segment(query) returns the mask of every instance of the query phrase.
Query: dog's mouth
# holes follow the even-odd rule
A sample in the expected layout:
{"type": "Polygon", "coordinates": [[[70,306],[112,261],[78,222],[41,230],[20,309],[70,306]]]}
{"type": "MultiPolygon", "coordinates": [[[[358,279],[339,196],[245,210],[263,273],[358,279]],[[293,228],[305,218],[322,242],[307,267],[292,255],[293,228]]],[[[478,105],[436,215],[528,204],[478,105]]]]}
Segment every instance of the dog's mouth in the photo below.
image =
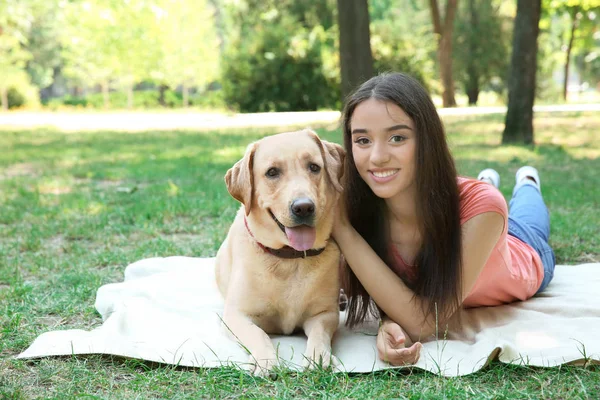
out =
{"type": "Polygon", "coordinates": [[[290,246],[299,251],[305,251],[312,248],[316,239],[316,229],[314,226],[304,225],[300,225],[293,227],[288,227],[282,224],[275,216],[271,210],[269,210],[270,215],[282,231],[286,236],[290,244],[290,246]]]}

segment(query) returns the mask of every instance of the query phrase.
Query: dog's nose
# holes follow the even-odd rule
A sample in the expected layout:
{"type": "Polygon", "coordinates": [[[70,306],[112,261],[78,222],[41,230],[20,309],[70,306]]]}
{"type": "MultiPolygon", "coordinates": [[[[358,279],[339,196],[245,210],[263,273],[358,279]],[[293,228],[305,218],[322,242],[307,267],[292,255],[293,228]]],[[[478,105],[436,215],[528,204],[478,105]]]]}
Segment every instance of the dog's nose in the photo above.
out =
{"type": "Polygon", "coordinates": [[[312,216],[315,211],[315,206],[312,200],[305,198],[300,198],[293,201],[291,206],[291,210],[294,215],[300,217],[305,217],[312,216]]]}

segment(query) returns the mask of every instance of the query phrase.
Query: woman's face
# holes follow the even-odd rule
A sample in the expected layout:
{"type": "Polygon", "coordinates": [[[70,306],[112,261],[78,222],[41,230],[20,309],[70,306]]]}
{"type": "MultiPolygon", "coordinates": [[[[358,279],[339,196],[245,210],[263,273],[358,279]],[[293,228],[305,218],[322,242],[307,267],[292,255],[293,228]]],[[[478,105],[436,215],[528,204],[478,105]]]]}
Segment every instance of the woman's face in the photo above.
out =
{"type": "Polygon", "coordinates": [[[414,190],[416,154],[416,134],[413,121],[401,108],[392,103],[371,98],[357,105],[350,119],[350,126],[353,156],[356,167],[361,177],[378,197],[388,199],[414,190]]]}

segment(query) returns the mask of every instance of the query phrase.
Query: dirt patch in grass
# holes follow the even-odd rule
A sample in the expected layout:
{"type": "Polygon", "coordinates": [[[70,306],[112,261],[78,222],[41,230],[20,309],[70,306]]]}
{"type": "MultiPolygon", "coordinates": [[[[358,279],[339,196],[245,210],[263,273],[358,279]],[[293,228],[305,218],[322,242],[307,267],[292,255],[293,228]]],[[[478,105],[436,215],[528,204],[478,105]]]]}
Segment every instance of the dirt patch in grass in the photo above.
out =
{"type": "Polygon", "coordinates": [[[54,253],[64,253],[65,251],[66,241],[63,235],[60,235],[53,237],[45,241],[45,248],[50,251],[54,253]]]}
{"type": "Polygon", "coordinates": [[[4,171],[0,176],[0,180],[22,176],[28,176],[33,177],[38,175],[37,169],[33,163],[19,163],[11,165],[7,168],[4,171]]]}
{"type": "Polygon", "coordinates": [[[600,256],[595,254],[590,254],[586,253],[577,257],[577,261],[583,263],[599,263],[600,261],[600,256]]]}
{"type": "Polygon", "coordinates": [[[204,241],[204,235],[197,234],[183,233],[173,233],[169,234],[165,234],[164,239],[168,239],[176,243],[186,243],[198,241],[199,242],[204,241]]]}
{"type": "Polygon", "coordinates": [[[71,252],[73,245],[87,250],[91,253],[96,249],[104,247],[103,245],[86,239],[84,237],[59,234],[43,241],[43,250],[51,254],[65,254],[71,252]]]}
{"type": "Polygon", "coordinates": [[[66,318],[56,315],[48,315],[41,317],[37,317],[36,322],[45,327],[47,327],[51,329],[55,329],[58,327],[64,326],[66,322],[66,318]]]}

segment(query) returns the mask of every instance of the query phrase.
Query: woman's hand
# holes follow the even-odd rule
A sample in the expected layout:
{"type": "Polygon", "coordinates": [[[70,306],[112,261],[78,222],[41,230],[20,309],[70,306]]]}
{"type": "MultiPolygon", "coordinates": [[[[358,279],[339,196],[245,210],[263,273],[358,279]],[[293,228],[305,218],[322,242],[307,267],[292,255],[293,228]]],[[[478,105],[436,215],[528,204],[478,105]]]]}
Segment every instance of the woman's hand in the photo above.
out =
{"type": "Polygon", "coordinates": [[[404,332],[400,326],[396,323],[385,317],[379,330],[377,337],[377,348],[380,359],[389,363],[394,366],[408,365],[415,364],[419,359],[422,345],[419,341],[411,345],[410,338],[404,332]]]}

